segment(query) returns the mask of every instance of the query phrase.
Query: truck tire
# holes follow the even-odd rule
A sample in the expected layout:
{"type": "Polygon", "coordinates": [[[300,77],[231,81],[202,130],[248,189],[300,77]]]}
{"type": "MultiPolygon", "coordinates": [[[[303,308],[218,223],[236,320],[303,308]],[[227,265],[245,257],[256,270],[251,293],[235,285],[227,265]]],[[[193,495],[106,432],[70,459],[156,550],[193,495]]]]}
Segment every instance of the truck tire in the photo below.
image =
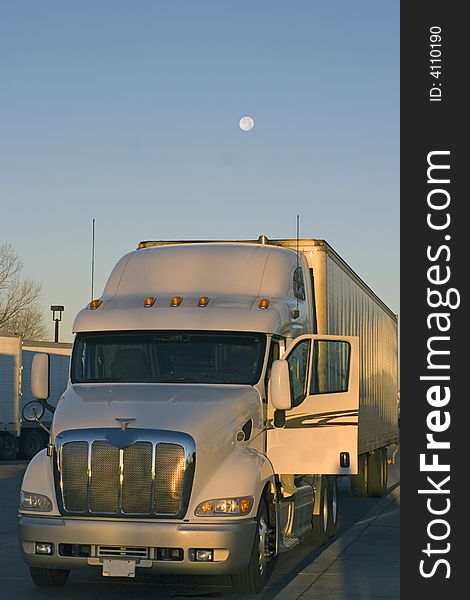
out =
{"type": "Polygon", "coordinates": [[[388,477],[387,448],[379,448],[368,455],[368,495],[374,497],[379,497],[383,495],[387,489],[388,477]]]}
{"type": "Polygon", "coordinates": [[[358,456],[358,474],[351,476],[351,492],[353,496],[358,497],[368,497],[368,464],[367,455],[363,454],[358,456]]]}
{"type": "Polygon", "coordinates": [[[42,430],[34,429],[26,429],[22,431],[20,439],[20,453],[23,459],[31,460],[36,454],[46,446],[47,442],[46,436],[42,430]]]}
{"type": "Polygon", "coordinates": [[[315,544],[320,546],[326,543],[328,536],[329,510],[330,509],[329,498],[329,492],[327,478],[324,476],[321,486],[320,496],[319,500],[320,504],[320,509],[319,514],[312,514],[312,533],[315,544]]]}
{"type": "Polygon", "coordinates": [[[18,440],[14,436],[7,432],[0,432],[0,460],[12,460],[16,458],[18,451],[18,440]]]}
{"type": "Polygon", "coordinates": [[[39,587],[59,587],[66,584],[70,570],[40,568],[36,567],[30,567],[30,572],[31,578],[34,584],[39,587]]]}
{"type": "Polygon", "coordinates": [[[332,537],[336,534],[338,515],[338,501],[337,480],[337,476],[330,476],[327,478],[328,490],[328,501],[329,505],[328,512],[328,524],[327,533],[328,537],[332,537]]]}
{"type": "Polygon", "coordinates": [[[236,592],[243,594],[256,594],[260,592],[266,583],[268,576],[270,557],[269,539],[270,535],[269,528],[268,511],[264,499],[262,499],[258,510],[257,519],[257,526],[252,550],[249,563],[245,570],[231,576],[232,586],[236,592]]]}

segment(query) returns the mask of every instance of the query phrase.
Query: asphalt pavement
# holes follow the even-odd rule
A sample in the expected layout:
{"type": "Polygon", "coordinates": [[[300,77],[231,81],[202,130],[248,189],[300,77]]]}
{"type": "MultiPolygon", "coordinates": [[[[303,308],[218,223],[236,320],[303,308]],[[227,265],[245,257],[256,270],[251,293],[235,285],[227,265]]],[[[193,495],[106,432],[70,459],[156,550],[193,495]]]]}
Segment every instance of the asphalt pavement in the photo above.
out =
{"type": "Polygon", "coordinates": [[[400,596],[400,486],[398,482],[369,512],[328,547],[314,560],[300,571],[283,590],[273,598],[277,600],[398,600],[400,596]]]}

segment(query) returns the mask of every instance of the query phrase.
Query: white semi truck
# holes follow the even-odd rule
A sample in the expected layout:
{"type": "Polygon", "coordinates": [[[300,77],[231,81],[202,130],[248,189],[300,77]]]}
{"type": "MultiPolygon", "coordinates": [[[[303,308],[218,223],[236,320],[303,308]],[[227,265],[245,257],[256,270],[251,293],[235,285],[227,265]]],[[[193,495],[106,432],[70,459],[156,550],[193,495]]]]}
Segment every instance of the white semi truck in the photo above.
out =
{"type": "MultiPolygon", "coordinates": [[[[37,586],[62,586],[73,568],[100,569],[104,576],[132,577],[138,569],[167,574],[230,574],[236,590],[252,593],[261,591],[276,554],[290,550],[306,535],[314,535],[319,545],[335,532],[338,515],[336,476],[351,475],[354,495],[382,495],[387,486],[387,447],[397,443],[397,318],[324,240],[269,240],[263,235],[256,241],[220,242],[144,242],[117,263],[100,298],[91,302],[76,318],[69,386],[57,404],[48,446],[29,463],[22,485],[19,513],[19,535],[22,554],[37,586]]],[[[38,354],[33,369],[33,392],[40,402],[47,400],[48,363],[38,354]]],[[[29,418],[40,418],[41,405],[37,402],[25,410],[29,418]]]]}
{"type": "MultiPolygon", "coordinates": [[[[39,352],[48,354],[50,363],[50,381],[49,402],[53,411],[60,396],[67,386],[69,373],[69,361],[72,345],[68,343],[40,342],[23,340],[19,336],[0,333],[0,459],[15,459],[19,451],[21,458],[31,459],[39,450],[46,447],[48,436],[45,430],[36,422],[27,422],[21,418],[22,408],[33,399],[31,392],[31,370],[33,355],[39,352]]],[[[47,411],[42,425],[49,427],[52,420],[52,411],[47,411]]]]}

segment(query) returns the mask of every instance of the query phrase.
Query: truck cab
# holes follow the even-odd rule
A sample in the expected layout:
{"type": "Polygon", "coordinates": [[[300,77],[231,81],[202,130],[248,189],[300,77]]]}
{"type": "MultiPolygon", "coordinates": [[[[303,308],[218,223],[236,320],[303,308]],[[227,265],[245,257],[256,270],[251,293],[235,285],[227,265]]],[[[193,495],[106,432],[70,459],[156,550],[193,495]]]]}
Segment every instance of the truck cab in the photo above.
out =
{"type": "MultiPolygon", "coordinates": [[[[40,586],[64,585],[72,568],[96,568],[105,576],[133,577],[139,568],[161,573],[230,574],[235,589],[255,594],[263,588],[273,556],[290,549],[312,530],[319,544],[335,533],[337,516],[336,476],[358,473],[359,344],[356,336],[317,334],[314,290],[307,258],[293,249],[262,243],[142,243],[117,263],[100,298],[91,302],[75,318],[69,385],[56,406],[47,449],[36,455],[28,466],[22,485],[19,518],[20,546],[34,582],[40,586]],[[294,493],[286,493],[287,481],[294,485],[294,493]]],[[[33,369],[33,390],[40,401],[47,401],[48,363],[39,359],[33,369]]]]}

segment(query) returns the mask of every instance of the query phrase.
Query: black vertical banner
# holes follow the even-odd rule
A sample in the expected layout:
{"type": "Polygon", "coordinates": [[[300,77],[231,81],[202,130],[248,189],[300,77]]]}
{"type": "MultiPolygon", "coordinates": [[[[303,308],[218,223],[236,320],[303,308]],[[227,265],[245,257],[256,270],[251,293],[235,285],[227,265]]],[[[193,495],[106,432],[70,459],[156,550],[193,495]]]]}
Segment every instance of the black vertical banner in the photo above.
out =
{"type": "Polygon", "coordinates": [[[469,110],[464,88],[468,89],[468,23],[463,14],[464,3],[422,0],[401,3],[401,345],[401,546],[401,596],[404,600],[420,598],[428,600],[468,597],[466,540],[469,535],[470,470],[469,386],[465,384],[470,374],[470,354],[464,342],[469,336],[468,280],[470,276],[470,241],[469,194],[463,187],[470,171],[467,161],[469,110]]]}

